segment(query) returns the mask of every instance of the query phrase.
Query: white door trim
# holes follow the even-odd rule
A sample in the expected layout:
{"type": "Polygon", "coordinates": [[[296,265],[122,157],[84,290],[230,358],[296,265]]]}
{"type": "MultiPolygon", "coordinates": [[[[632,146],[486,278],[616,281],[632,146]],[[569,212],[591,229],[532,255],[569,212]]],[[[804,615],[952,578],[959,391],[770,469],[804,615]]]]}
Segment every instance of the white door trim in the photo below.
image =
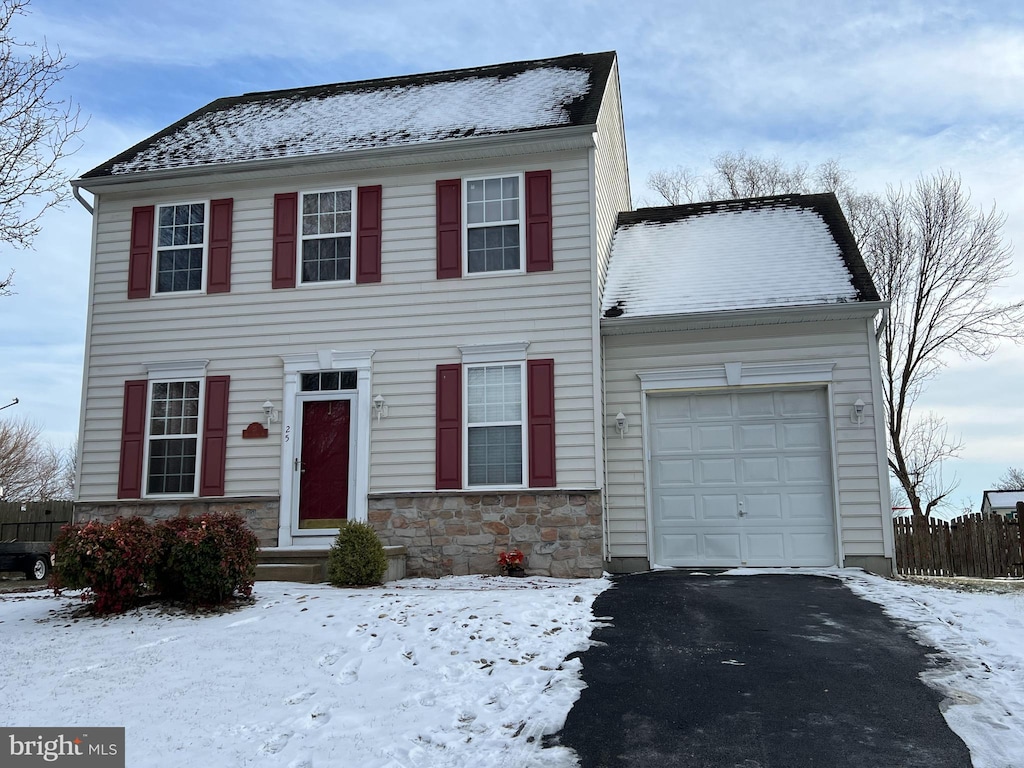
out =
{"type": "Polygon", "coordinates": [[[330,529],[307,529],[299,532],[297,526],[298,483],[295,462],[301,449],[300,436],[301,409],[300,401],[304,399],[351,399],[350,444],[350,496],[348,513],[349,519],[366,521],[367,517],[367,499],[369,483],[372,367],[373,350],[335,350],[327,349],[313,352],[281,355],[284,371],[281,430],[280,499],[278,546],[283,547],[310,543],[327,544],[337,531],[330,529]],[[302,393],[299,384],[300,374],[325,370],[356,370],[358,387],[353,391],[302,393]]]}

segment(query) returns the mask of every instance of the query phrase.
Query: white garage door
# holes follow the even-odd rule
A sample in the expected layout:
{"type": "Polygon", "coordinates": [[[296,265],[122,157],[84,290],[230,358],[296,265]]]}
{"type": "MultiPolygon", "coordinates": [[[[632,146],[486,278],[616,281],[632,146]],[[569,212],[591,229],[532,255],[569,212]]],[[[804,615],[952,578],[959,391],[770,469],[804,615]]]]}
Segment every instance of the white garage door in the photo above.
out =
{"type": "Polygon", "coordinates": [[[836,563],[830,442],[825,389],[717,393],[650,395],[648,402],[654,562],[663,566],[828,566],[836,563]]]}

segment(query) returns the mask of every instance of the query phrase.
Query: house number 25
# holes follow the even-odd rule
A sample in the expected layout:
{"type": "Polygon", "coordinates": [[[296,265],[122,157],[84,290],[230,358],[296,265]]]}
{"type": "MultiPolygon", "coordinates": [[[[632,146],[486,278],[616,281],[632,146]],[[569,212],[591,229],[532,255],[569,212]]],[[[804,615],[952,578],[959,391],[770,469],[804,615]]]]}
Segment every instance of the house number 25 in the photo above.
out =
{"type": "Polygon", "coordinates": [[[292,426],[288,425],[284,427],[284,441],[289,443],[290,439],[290,435],[291,427],[292,426]]]}

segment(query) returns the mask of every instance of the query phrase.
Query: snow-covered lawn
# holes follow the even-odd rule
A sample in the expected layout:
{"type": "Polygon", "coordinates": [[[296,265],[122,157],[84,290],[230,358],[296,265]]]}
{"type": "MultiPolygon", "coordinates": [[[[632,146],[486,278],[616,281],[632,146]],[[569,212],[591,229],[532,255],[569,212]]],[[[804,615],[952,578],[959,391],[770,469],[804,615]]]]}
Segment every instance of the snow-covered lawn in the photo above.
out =
{"type": "Polygon", "coordinates": [[[587,647],[594,624],[590,606],[609,581],[457,577],[438,580],[408,580],[362,590],[272,582],[256,583],[255,604],[227,613],[200,617],[148,607],[107,619],[73,618],[78,602],[43,592],[0,595],[0,693],[5,703],[0,723],[6,726],[126,726],[128,766],[285,766],[289,768],[447,766],[574,766],[574,754],[564,747],[541,751],[541,735],[559,730],[582,686],[579,661],[565,658],[587,647]]]}
{"type": "MultiPolygon", "coordinates": [[[[397,768],[428,767],[573,766],[576,757],[566,748],[541,750],[541,735],[558,731],[581,688],[580,662],[565,657],[587,647],[596,622],[590,606],[609,581],[456,577],[437,580],[406,580],[375,589],[341,590],[327,586],[258,582],[254,604],[228,613],[196,617],[151,606],[107,619],[73,618],[77,602],[42,591],[0,595],[0,693],[6,703],[0,724],[35,726],[126,726],[129,766],[245,766],[397,768]]],[[[975,768],[1017,768],[1024,765],[1024,590],[1003,594],[942,588],[884,579],[850,570],[803,571],[839,578],[854,592],[879,604],[923,642],[942,650],[947,660],[927,676],[947,696],[946,719],[970,748],[975,768]]]]}

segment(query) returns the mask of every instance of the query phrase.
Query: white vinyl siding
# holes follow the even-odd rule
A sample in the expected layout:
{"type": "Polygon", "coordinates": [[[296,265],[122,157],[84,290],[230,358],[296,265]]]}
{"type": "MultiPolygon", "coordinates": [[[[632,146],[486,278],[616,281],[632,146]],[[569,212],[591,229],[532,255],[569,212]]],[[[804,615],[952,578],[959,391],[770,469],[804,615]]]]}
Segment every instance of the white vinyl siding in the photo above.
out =
{"type": "Polygon", "coordinates": [[[632,210],[628,173],[627,155],[619,90],[617,64],[610,73],[608,86],[597,123],[595,159],[595,207],[598,290],[603,290],[609,264],[611,245],[617,217],[620,212],[632,210]]]}
{"type": "Polygon", "coordinates": [[[593,488],[597,471],[589,180],[586,151],[472,163],[417,166],[414,171],[360,172],[336,178],[287,178],[257,186],[210,182],[201,188],[204,196],[234,198],[231,293],[163,297],[159,300],[126,301],[131,206],[169,202],[200,191],[196,188],[176,189],[174,198],[104,193],[96,201],[97,250],[89,352],[86,369],[81,501],[115,499],[124,380],[144,377],[142,362],[202,358],[210,360],[207,375],[231,375],[225,493],[228,497],[278,495],[283,423],[272,424],[269,439],[241,439],[246,425],[263,419],[261,404],[269,399],[280,409],[283,381],[282,354],[337,350],[372,350],[372,390],[387,400],[389,415],[371,424],[370,492],[434,489],[435,365],[460,362],[459,345],[528,340],[530,359],[555,359],[556,455],[560,488],[593,488]],[[436,280],[435,181],[442,178],[499,177],[537,169],[552,170],[554,270],[489,279],[436,280]],[[273,194],[291,190],[359,187],[382,184],[382,281],[378,284],[331,283],[312,291],[270,290],[273,194]]]}
{"type": "Polygon", "coordinates": [[[880,556],[884,553],[883,526],[888,524],[889,512],[881,509],[881,488],[888,478],[880,477],[874,419],[878,416],[871,407],[860,426],[850,420],[851,407],[858,398],[873,403],[867,320],[839,321],[610,336],[604,336],[606,376],[606,427],[609,431],[607,505],[612,557],[648,557],[648,544],[641,390],[637,372],[690,366],[717,365],[724,362],[765,363],[781,361],[835,361],[829,409],[834,431],[835,463],[840,526],[839,536],[844,556],[880,556]],[[614,429],[614,414],[625,413],[631,427],[621,440],[614,429]]]}

